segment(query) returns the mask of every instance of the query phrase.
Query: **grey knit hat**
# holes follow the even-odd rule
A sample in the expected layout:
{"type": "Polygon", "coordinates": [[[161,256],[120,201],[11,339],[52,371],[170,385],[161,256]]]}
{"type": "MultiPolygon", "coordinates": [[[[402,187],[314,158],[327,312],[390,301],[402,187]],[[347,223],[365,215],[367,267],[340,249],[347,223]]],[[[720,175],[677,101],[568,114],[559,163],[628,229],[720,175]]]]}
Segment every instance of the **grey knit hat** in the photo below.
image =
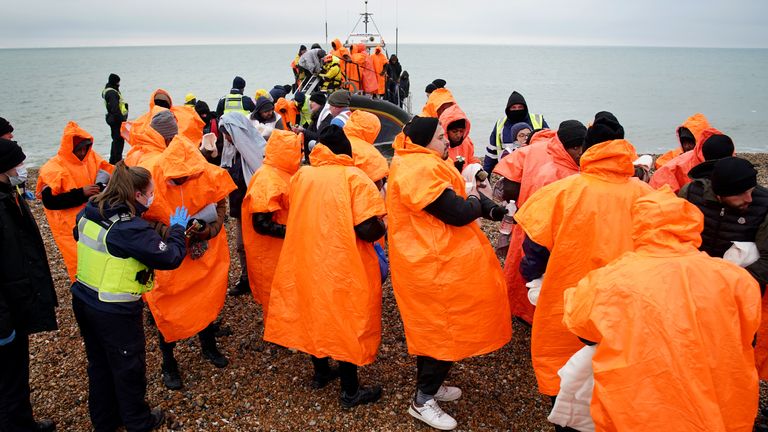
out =
{"type": "Polygon", "coordinates": [[[153,116],[150,125],[155,130],[167,140],[171,140],[174,136],[178,134],[178,126],[175,118],[170,110],[162,110],[153,116]]]}

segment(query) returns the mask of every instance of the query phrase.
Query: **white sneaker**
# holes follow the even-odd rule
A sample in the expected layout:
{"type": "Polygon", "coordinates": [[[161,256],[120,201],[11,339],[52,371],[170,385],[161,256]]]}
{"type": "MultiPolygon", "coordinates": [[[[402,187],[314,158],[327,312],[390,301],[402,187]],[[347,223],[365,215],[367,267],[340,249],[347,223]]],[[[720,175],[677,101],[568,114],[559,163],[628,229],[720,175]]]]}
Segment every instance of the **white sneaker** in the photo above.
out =
{"type": "Polygon", "coordinates": [[[449,401],[453,401],[457,400],[462,396],[462,392],[460,388],[452,386],[441,385],[435,395],[433,396],[435,400],[443,402],[449,401]]]}
{"type": "Polygon", "coordinates": [[[452,430],[456,428],[457,424],[456,420],[442,410],[435,399],[429,399],[422,407],[418,407],[412,402],[408,410],[409,414],[434,428],[441,430],[452,430]]]}

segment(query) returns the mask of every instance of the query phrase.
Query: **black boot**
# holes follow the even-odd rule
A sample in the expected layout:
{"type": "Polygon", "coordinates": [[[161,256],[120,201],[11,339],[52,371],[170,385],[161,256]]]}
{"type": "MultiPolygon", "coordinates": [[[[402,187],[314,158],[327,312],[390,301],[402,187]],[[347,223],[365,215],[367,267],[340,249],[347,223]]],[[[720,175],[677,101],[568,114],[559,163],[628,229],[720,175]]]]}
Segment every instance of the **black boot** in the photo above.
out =
{"type": "Polygon", "coordinates": [[[376,386],[366,387],[359,387],[357,391],[354,395],[350,395],[345,391],[341,391],[340,402],[343,408],[349,409],[359,405],[373,403],[379,400],[382,395],[382,387],[377,385],[376,386]]]}
{"type": "Polygon", "coordinates": [[[150,430],[155,430],[160,428],[165,422],[165,414],[163,410],[159,408],[156,408],[151,411],[152,426],[151,424],[150,430]]]}
{"type": "Polygon", "coordinates": [[[311,356],[314,370],[314,374],[310,383],[310,387],[316,390],[321,389],[337,378],[339,378],[339,369],[330,367],[329,360],[328,358],[318,358],[314,356],[311,356]]]}
{"type": "Polygon", "coordinates": [[[158,331],[159,346],[162,354],[162,376],[165,387],[171,390],[179,390],[183,388],[183,383],[180,374],[177,362],[172,351],[175,347],[175,342],[166,342],[160,332],[158,331]]]}
{"type": "Polygon", "coordinates": [[[238,282],[233,288],[229,290],[228,294],[231,296],[240,296],[249,293],[250,291],[249,281],[247,276],[241,276],[238,282]]]}
{"type": "Polygon", "coordinates": [[[228,360],[218,349],[215,337],[215,327],[212,323],[198,334],[201,346],[201,350],[202,356],[218,368],[225,368],[228,364],[228,360]]]}
{"type": "Polygon", "coordinates": [[[35,431],[44,432],[52,432],[56,430],[56,428],[55,424],[52,420],[48,419],[44,419],[42,420],[36,421],[36,425],[35,431]]]}

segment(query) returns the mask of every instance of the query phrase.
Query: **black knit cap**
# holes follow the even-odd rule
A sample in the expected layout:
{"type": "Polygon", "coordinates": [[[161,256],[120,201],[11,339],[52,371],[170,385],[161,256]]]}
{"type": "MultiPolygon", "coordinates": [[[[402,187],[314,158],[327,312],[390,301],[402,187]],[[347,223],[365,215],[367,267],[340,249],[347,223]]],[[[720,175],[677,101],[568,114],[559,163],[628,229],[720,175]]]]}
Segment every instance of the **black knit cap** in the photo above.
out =
{"type": "Polygon", "coordinates": [[[432,81],[432,84],[437,88],[444,88],[447,83],[444,79],[436,79],[432,81]]]}
{"type": "Polygon", "coordinates": [[[578,120],[567,120],[560,123],[557,133],[557,137],[566,149],[583,146],[584,140],[588,129],[578,120]]]}
{"type": "Polygon", "coordinates": [[[310,101],[314,102],[320,105],[325,105],[327,99],[325,94],[319,92],[315,92],[310,95],[310,101]]]}
{"type": "Polygon", "coordinates": [[[12,125],[5,119],[1,117],[0,118],[0,136],[4,135],[8,133],[13,132],[14,129],[12,125]]]}
{"type": "Polygon", "coordinates": [[[232,88],[238,89],[242,91],[245,87],[246,86],[246,82],[242,77],[238,76],[237,76],[233,79],[232,88]]]}
{"type": "Polygon", "coordinates": [[[435,90],[438,88],[432,83],[429,83],[425,88],[425,92],[428,94],[430,94],[435,90]]]}
{"type": "Polygon", "coordinates": [[[111,73],[110,74],[108,77],[108,83],[116,85],[120,83],[120,78],[117,74],[111,73]]]}
{"type": "Polygon", "coordinates": [[[600,143],[612,140],[624,138],[624,130],[620,123],[612,113],[605,111],[601,111],[596,114],[594,120],[591,125],[587,130],[583,147],[585,151],[589,148],[600,143]]]}
{"type": "Polygon", "coordinates": [[[752,163],[744,159],[736,157],[726,157],[717,161],[714,166],[711,176],[711,182],[714,193],[719,196],[731,196],[738,195],[757,185],[757,172],[752,163]]]}
{"type": "Polygon", "coordinates": [[[342,128],[337,125],[329,125],[322,130],[319,135],[318,142],[326,146],[334,153],[339,155],[341,154],[345,154],[352,157],[352,150],[350,142],[342,128]]]}
{"type": "Polygon", "coordinates": [[[403,132],[413,143],[421,146],[425,146],[429,144],[434,136],[436,130],[439,125],[439,121],[438,118],[414,116],[408,124],[404,125],[403,132]]]}
{"type": "Polygon", "coordinates": [[[25,160],[26,156],[16,141],[0,139],[0,173],[4,173],[17,166],[25,160]]]}
{"type": "Polygon", "coordinates": [[[734,153],[735,148],[732,139],[726,135],[720,134],[710,136],[706,141],[702,142],[702,154],[705,161],[721,159],[732,156],[734,153]]]}

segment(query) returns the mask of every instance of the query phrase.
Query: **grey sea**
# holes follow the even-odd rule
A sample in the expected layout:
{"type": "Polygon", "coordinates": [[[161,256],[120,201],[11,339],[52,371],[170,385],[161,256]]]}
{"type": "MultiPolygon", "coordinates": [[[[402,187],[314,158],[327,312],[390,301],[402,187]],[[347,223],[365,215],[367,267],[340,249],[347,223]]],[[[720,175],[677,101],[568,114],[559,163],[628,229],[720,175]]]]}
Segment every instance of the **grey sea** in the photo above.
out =
{"type": "MultiPolygon", "coordinates": [[[[443,78],[471,121],[471,136],[481,156],[495,121],[502,114],[508,95],[515,89],[524,95],[532,112],[542,113],[553,129],[563,120],[574,119],[587,123],[598,110],[612,111],[625,127],[627,137],[641,153],[659,153],[676,146],[675,128],[693,113],[703,112],[713,125],[734,139],[738,152],[768,152],[768,49],[707,49],[671,48],[485,46],[457,45],[400,45],[398,55],[403,66],[410,74],[413,111],[419,112],[426,99],[423,88],[435,78],[443,78]]],[[[218,99],[229,91],[233,76],[239,75],[247,79],[246,94],[253,95],[257,89],[290,83],[293,77],[289,66],[300,43],[293,45],[258,45],[18,49],[0,50],[0,62],[3,66],[0,81],[0,114],[15,126],[15,137],[27,153],[29,166],[37,166],[56,153],[64,126],[72,119],[94,135],[96,151],[108,157],[109,130],[104,121],[104,105],[100,95],[109,73],[121,75],[121,89],[130,109],[130,119],[147,111],[150,93],[159,87],[170,91],[175,104],[181,104],[186,93],[191,92],[214,107],[218,99]]]]}

